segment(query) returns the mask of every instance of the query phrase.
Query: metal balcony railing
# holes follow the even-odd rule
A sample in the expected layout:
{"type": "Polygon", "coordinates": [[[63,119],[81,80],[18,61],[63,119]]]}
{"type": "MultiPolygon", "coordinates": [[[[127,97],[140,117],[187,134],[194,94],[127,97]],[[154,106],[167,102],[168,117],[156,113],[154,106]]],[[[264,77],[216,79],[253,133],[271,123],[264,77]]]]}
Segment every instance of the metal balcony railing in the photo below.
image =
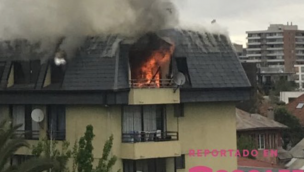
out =
{"type": "Polygon", "coordinates": [[[171,79],[150,79],[152,80],[144,79],[131,79],[129,82],[131,88],[172,88],[174,87],[173,80],[171,79]]]}
{"type": "Polygon", "coordinates": [[[141,132],[123,133],[122,136],[122,142],[127,143],[146,142],[150,142],[167,141],[175,141],[179,139],[178,132],[169,131],[163,132],[151,131],[153,132],[142,131],[141,132]]]}
{"type": "Polygon", "coordinates": [[[66,132],[64,131],[47,131],[47,135],[48,139],[57,140],[65,140],[66,136],[66,132]]]}
{"type": "Polygon", "coordinates": [[[22,138],[30,140],[37,140],[39,139],[39,135],[40,135],[39,131],[35,130],[17,130],[16,132],[16,136],[22,138]]]}

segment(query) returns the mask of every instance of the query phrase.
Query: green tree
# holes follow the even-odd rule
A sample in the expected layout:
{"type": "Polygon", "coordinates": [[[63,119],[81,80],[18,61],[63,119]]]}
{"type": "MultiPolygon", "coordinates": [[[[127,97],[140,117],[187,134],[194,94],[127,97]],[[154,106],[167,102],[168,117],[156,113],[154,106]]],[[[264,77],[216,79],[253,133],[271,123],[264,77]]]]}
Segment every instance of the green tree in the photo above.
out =
{"type": "MultiPolygon", "coordinates": [[[[111,135],[104,145],[102,157],[99,161],[98,164],[94,170],[93,165],[93,152],[92,154],[93,148],[92,143],[93,139],[95,136],[93,132],[93,126],[89,124],[86,128],[86,131],[83,137],[81,137],[78,143],[79,144],[75,144],[73,150],[74,150],[72,154],[75,159],[73,167],[73,169],[77,169],[77,172],[110,172],[110,171],[115,164],[117,159],[116,155],[115,157],[110,155],[113,143],[113,135],[111,135]]],[[[120,171],[119,169],[118,172],[120,171]]]]}
{"type": "MultiPolygon", "coordinates": [[[[114,165],[118,157],[114,156],[109,157],[110,155],[113,143],[113,135],[111,135],[105,144],[103,149],[103,153],[102,157],[99,161],[98,166],[96,168],[95,172],[110,172],[111,169],[114,165]]],[[[120,171],[119,169],[118,172],[120,171]]]]}
{"type": "Polygon", "coordinates": [[[92,125],[88,125],[86,128],[86,131],[83,137],[80,138],[78,146],[78,150],[76,158],[76,161],[78,172],[92,172],[93,168],[93,165],[92,165],[94,158],[93,160],[93,155],[92,150],[93,152],[93,147],[92,142],[95,135],[94,135],[93,131],[93,127],[92,125]]]}
{"type": "Polygon", "coordinates": [[[285,108],[281,107],[275,110],[275,120],[287,126],[288,126],[288,130],[284,130],[283,132],[283,136],[284,144],[283,146],[286,150],[287,145],[290,141],[292,145],[292,146],[296,145],[299,141],[303,139],[304,135],[303,130],[299,121],[296,117],[289,113],[285,108]]]}
{"type": "Polygon", "coordinates": [[[58,143],[56,140],[52,140],[44,139],[40,141],[39,141],[37,145],[33,145],[32,148],[32,155],[34,155],[38,157],[46,157],[55,160],[59,163],[59,169],[57,170],[51,170],[54,172],[68,172],[67,164],[69,159],[72,155],[72,151],[70,150],[69,149],[69,142],[65,141],[62,142],[61,149],[58,149],[57,147],[58,143]]]}
{"type": "Polygon", "coordinates": [[[271,90],[270,91],[269,96],[272,102],[276,104],[280,103],[279,99],[280,93],[280,92],[285,91],[294,91],[296,87],[296,83],[292,81],[288,81],[284,79],[282,79],[278,80],[278,81],[274,83],[274,88],[271,90]]]}
{"type": "MultiPolygon", "coordinates": [[[[249,136],[241,135],[237,140],[237,147],[240,152],[243,152],[243,150],[249,150],[251,152],[252,149],[253,151],[256,147],[255,143],[252,140],[249,136]]],[[[254,159],[254,157],[250,154],[248,158],[254,159]]]]}
{"type": "Polygon", "coordinates": [[[11,121],[7,120],[2,120],[4,121],[0,121],[0,172],[41,172],[53,168],[59,166],[56,162],[51,159],[47,158],[32,158],[22,163],[21,165],[17,166],[10,166],[10,158],[14,155],[17,150],[23,147],[30,148],[30,145],[27,143],[28,142],[16,134],[17,129],[23,125],[21,125],[11,126],[11,121]]]}

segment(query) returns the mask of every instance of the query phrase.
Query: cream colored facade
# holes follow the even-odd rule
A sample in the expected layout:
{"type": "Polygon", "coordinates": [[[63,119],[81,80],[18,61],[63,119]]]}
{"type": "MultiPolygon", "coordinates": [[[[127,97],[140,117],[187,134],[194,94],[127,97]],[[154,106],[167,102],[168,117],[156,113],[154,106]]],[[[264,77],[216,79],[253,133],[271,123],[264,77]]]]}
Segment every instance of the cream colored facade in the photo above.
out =
{"type": "MultiPolygon", "coordinates": [[[[112,153],[119,158],[112,171],[123,169],[123,163],[121,158],[127,158],[135,160],[140,159],[166,157],[166,166],[167,172],[175,172],[174,161],[174,157],[180,156],[180,154],[185,154],[185,169],[180,169],[176,172],[186,172],[192,167],[200,165],[208,166],[216,170],[224,169],[230,171],[237,169],[237,159],[234,157],[189,157],[188,153],[190,149],[207,149],[211,150],[216,149],[236,149],[235,103],[190,103],[184,105],[184,117],[175,117],[174,112],[173,105],[166,105],[167,131],[177,131],[179,134],[179,141],[152,142],[132,143],[122,143],[122,107],[118,105],[105,107],[101,105],[66,105],[66,140],[72,144],[84,134],[86,126],[90,124],[93,125],[95,136],[93,143],[94,149],[93,153],[96,161],[102,156],[102,149],[107,138],[112,134],[114,135],[114,141],[112,153]]],[[[9,114],[9,110],[8,106],[1,106],[0,111],[1,114],[9,114]]],[[[39,136],[43,138],[46,132],[46,122],[45,120],[39,136]]],[[[30,150],[19,150],[18,154],[29,154],[30,150]]],[[[45,111],[45,106],[38,106],[45,111]]],[[[38,141],[31,141],[29,142],[34,144],[38,141]]]]}

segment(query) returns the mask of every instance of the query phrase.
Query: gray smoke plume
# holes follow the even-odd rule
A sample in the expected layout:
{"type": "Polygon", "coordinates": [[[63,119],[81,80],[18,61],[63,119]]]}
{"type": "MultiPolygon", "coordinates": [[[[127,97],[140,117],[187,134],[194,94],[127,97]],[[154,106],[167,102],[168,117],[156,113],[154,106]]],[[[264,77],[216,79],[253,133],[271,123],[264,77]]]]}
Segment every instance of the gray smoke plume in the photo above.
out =
{"type": "Polygon", "coordinates": [[[41,42],[42,51],[46,49],[51,49],[55,48],[64,49],[69,56],[81,43],[86,36],[107,35],[112,35],[117,34],[125,36],[132,37],[151,31],[156,31],[163,28],[174,26],[178,24],[178,14],[174,5],[170,0],[80,0],[24,0],[20,1],[14,0],[1,0],[0,7],[0,40],[26,39],[31,42],[41,42]],[[61,38],[64,38],[61,44],[58,48],[56,44],[61,38]]]}

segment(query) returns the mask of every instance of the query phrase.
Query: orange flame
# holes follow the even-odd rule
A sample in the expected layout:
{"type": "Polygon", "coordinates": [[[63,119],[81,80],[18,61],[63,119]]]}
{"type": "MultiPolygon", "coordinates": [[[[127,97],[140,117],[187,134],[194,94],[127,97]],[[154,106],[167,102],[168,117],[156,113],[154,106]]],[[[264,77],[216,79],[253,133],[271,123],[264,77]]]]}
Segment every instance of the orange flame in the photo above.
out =
{"type": "Polygon", "coordinates": [[[155,87],[160,87],[161,83],[160,81],[161,77],[160,68],[164,65],[169,64],[170,60],[170,58],[172,55],[174,51],[175,46],[171,46],[170,49],[163,49],[155,51],[148,57],[146,62],[141,66],[140,70],[141,76],[139,76],[140,80],[138,82],[138,87],[148,86],[155,87]]]}

